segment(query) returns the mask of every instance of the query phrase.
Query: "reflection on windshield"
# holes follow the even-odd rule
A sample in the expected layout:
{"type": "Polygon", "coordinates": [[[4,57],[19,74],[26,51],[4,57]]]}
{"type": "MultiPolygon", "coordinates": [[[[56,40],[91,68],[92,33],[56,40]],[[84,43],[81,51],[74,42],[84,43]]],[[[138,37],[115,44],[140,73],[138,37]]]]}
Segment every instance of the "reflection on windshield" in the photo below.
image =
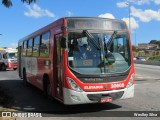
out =
{"type": "Polygon", "coordinates": [[[68,55],[69,67],[75,71],[76,71],[82,74],[89,74],[108,73],[123,72],[128,69],[131,64],[130,54],[129,43],[127,35],[127,33],[121,32],[115,34],[114,32],[104,33],[90,33],[94,39],[94,45],[91,41],[92,40],[88,35],[84,36],[84,34],[79,32],[80,33],[70,32],[68,35],[68,55]],[[96,43],[97,47],[94,47],[96,43]],[[98,46],[101,49],[97,49],[98,46]]]}
{"type": "Polygon", "coordinates": [[[8,53],[8,58],[13,59],[17,58],[17,54],[15,53],[8,53]]]}

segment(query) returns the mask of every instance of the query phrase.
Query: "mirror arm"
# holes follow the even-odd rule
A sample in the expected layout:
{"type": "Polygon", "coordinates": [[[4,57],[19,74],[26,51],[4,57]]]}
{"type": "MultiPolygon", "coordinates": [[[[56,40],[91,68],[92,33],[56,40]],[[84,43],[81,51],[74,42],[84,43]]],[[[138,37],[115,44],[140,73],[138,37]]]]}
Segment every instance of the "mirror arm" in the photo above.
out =
{"type": "Polygon", "coordinates": [[[67,44],[66,46],[66,38],[64,37],[62,37],[60,41],[61,48],[66,48],[67,44]]]}

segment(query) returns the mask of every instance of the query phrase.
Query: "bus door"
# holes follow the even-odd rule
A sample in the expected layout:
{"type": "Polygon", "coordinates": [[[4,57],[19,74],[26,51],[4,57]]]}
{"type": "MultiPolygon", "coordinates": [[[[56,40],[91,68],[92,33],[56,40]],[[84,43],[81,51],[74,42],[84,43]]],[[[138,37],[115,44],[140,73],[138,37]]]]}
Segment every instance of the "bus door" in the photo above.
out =
{"type": "Polygon", "coordinates": [[[60,39],[62,35],[63,34],[57,34],[59,35],[55,35],[55,53],[56,57],[55,55],[56,63],[56,72],[55,81],[55,85],[56,97],[61,98],[59,99],[63,99],[63,80],[62,82],[63,75],[62,77],[63,73],[62,74],[63,70],[63,65],[62,67],[63,64],[62,59],[63,61],[62,54],[62,49],[60,45],[60,39]]]}

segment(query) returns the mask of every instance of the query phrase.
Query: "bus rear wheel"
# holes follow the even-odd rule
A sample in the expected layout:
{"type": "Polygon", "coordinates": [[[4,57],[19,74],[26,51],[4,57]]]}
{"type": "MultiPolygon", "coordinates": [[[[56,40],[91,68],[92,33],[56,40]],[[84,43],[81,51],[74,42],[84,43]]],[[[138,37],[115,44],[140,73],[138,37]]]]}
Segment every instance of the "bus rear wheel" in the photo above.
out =
{"type": "Polygon", "coordinates": [[[2,64],[1,66],[1,70],[4,71],[6,71],[6,67],[5,64],[2,64]]]}
{"type": "Polygon", "coordinates": [[[26,74],[26,70],[24,68],[23,73],[23,82],[24,86],[28,86],[28,84],[26,74]]]}

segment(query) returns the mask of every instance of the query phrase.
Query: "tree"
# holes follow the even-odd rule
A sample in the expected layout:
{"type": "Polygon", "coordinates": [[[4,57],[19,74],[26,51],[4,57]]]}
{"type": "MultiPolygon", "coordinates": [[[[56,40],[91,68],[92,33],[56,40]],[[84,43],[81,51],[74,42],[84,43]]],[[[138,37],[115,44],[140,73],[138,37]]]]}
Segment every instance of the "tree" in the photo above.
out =
{"type": "MultiPolygon", "coordinates": [[[[10,0],[2,0],[2,4],[6,7],[8,7],[8,8],[12,6],[12,1],[10,0]]],[[[39,0],[20,0],[24,3],[30,4],[37,1],[39,0]]]]}
{"type": "Polygon", "coordinates": [[[132,49],[135,53],[137,51],[136,46],[132,45],[132,49]]]}
{"type": "Polygon", "coordinates": [[[160,48],[160,39],[159,42],[158,40],[156,44],[158,44],[160,48]]]}
{"type": "Polygon", "coordinates": [[[156,44],[157,42],[157,40],[152,40],[151,39],[150,44],[156,44]]]}
{"type": "Polygon", "coordinates": [[[150,44],[155,44],[159,45],[160,48],[160,40],[152,40],[151,39],[150,44]]]}

